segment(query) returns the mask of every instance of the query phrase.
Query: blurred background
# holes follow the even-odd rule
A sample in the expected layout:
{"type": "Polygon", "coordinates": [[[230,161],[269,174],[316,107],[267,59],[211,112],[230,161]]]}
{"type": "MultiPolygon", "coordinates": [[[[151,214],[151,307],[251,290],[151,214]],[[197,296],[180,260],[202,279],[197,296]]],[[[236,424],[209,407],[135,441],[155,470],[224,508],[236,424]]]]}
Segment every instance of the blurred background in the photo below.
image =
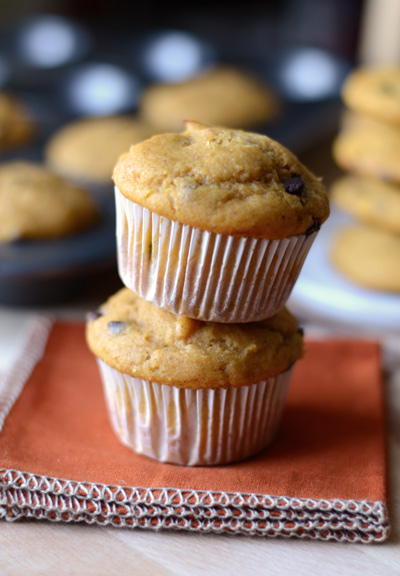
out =
{"type": "MultiPolygon", "coordinates": [[[[152,0],[141,2],[121,2],[114,6],[105,0],[82,2],[78,0],[3,0],[0,4],[0,88],[22,95],[39,121],[39,131],[35,143],[37,149],[19,150],[23,156],[40,160],[42,148],[48,138],[58,127],[79,116],[108,115],[136,111],[144,90],[153,83],[181,82],[217,65],[230,64],[253,74],[275,91],[282,105],[278,123],[272,123],[266,128],[269,134],[301,155],[333,131],[338,121],[340,88],[347,73],[360,58],[360,43],[372,5],[377,3],[370,0],[251,0],[243,4],[228,2],[163,2],[152,0]]],[[[327,166],[324,176],[329,178],[332,167],[327,166]]]]}
{"type": "Polygon", "coordinates": [[[127,34],[131,41],[136,34],[155,29],[178,28],[207,37],[227,56],[259,53],[263,51],[297,44],[323,47],[343,56],[352,58],[355,52],[361,15],[365,2],[361,0],[250,0],[244,4],[228,2],[194,1],[189,3],[176,1],[167,3],[154,0],[143,2],[123,2],[113,5],[105,0],[82,2],[78,0],[2,0],[0,10],[2,24],[6,25],[18,23],[23,19],[42,14],[55,14],[78,21],[100,35],[94,48],[115,52],[119,49],[126,50],[121,34],[127,34]],[[107,42],[102,46],[101,41],[107,42]]]}

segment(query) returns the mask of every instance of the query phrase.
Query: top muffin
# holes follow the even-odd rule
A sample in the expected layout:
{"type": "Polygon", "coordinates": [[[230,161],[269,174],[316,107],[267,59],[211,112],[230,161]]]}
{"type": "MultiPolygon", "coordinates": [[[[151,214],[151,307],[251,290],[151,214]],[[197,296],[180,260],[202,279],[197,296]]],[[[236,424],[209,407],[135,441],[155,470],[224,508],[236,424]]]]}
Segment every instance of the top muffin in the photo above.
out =
{"type": "Polygon", "coordinates": [[[329,203],[326,191],[320,179],[307,170],[293,154],[280,144],[264,135],[206,125],[196,122],[186,122],[186,131],[180,134],[164,134],[153,137],[132,147],[129,152],[121,156],[114,170],[114,182],[122,194],[130,200],[160,215],[200,229],[221,234],[276,239],[302,234],[321,225],[329,215],[329,203]]]}

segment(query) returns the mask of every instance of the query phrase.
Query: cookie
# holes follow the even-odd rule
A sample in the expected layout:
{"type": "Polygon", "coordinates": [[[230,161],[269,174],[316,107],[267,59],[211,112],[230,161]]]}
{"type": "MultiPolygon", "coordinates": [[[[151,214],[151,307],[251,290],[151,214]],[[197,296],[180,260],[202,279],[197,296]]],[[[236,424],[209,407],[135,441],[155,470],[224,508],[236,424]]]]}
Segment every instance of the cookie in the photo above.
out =
{"type": "Polygon", "coordinates": [[[383,66],[369,68],[363,67],[354,70],[348,77],[343,86],[342,93],[342,98],[347,107],[357,112],[369,115],[379,120],[395,125],[400,129],[400,67],[393,66],[389,67],[383,66]]]}
{"type": "Polygon", "coordinates": [[[336,180],[332,185],[330,190],[331,200],[337,207],[361,221],[388,231],[400,235],[400,186],[374,179],[348,175],[336,180]]]}
{"type": "Polygon", "coordinates": [[[225,68],[221,67],[181,83],[153,85],[143,92],[142,98],[139,109],[140,114],[144,120],[155,127],[158,132],[167,131],[181,131],[185,120],[195,120],[205,123],[237,128],[247,128],[267,122],[276,116],[279,108],[277,98],[270,89],[252,77],[234,68],[225,68]]]}
{"type": "Polygon", "coordinates": [[[21,161],[8,163],[0,166],[0,242],[10,242],[19,238],[40,239],[58,237],[71,234],[92,226],[98,218],[98,212],[88,193],[84,190],[72,187],[60,178],[36,164],[21,161]]]}
{"type": "Polygon", "coordinates": [[[120,158],[114,170],[114,181],[120,192],[128,199],[160,215],[200,229],[223,234],[277,239],[305,233],[312,226],[321,225],[329,215],[329,203],[325,188],[320,179],[312,174],[288,149],[266,136],[254,133],[209,126],[196,122],[186,122],[186,131],[180,134],[162,134],[138,144],[120,158]]]}
{"type": "Polygon", "coordinates": [[[367,117],[354,117],[348,116],[344,128],[334,140],[332,150],[333,156],[339,167],[349,172],[372,177],[390,182],[400,183],[400,129],[367,117]]]}
{"type": "Polygon", "coordinates": [[[0,150],[4,150],[27,143],[32,139],[34,132],[34,124],[27,109],[13,96],[0,92],[0,150]]]}
{"type": "Polygon", "coordinates": [[[350,226],[339,231],[334,239],[332,247],[332,260],[337,269],[349,279],[359,285],[371,289],[392,292],[400,292],[400,236],[391,234],[382,230],[367,226],[362,225],[358,226],[350,226]]]}
{"type": "Polygon", "coordinates": [[[46,145],[45,154],[46,163],[51,169],[64,176],[79,181],[87,181],[102,184],[111,184],[111,179],[113,168],[120,155],[128,150],[131,145],[151,136],[153,132],[144,124],[134,117],[105,117],[84,119],[75,121],[64,126],[53,135],[46,145]]]}

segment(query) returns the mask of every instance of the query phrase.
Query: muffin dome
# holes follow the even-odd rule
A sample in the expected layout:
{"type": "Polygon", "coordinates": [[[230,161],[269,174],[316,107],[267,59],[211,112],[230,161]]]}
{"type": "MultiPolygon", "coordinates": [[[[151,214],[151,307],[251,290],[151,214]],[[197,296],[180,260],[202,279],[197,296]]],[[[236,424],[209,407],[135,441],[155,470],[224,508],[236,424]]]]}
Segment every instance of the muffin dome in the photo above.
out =
{"type": "Polygon", "coordinates": [[[140,298],[125,287],[106,302],[88,323],[87,330],[87,341],[92,352],[113,368],[125,374],[153,382],[187,388],[212,388],[247,385],[286,371],[302,354],[303,337],[298,328],[296,319],[285,308],[268,320],[243,324],[222,324],[211,322],[203,322],[170,313],[140,298]]]}
{"type": "Polygon", "coordinates": [[[0,165],[0,242],[8,242],[20,238],[32,238],[37,239],[58,237],[74,233],[93,225],[98,220],[98,211],[87,191],[70,185],[61,178],[48,171],[39,165],[24,161],[16,161],[0,165]]]}
{"type": "Polygon", "coordinates": [[[114,170],[114,181],[120,192],[128,199],[160,215],[203,230],[227,235],[277,239],[304,233],[312,227],[320,226],[329,215],[328,197],[321,180],[309,172],[290,151],[266,136],[242,131],[204,125],[197,122],[186,122],[186,131],[181,134],[166,134],[155,136],[134,146],[120,158],[114,170]]]}

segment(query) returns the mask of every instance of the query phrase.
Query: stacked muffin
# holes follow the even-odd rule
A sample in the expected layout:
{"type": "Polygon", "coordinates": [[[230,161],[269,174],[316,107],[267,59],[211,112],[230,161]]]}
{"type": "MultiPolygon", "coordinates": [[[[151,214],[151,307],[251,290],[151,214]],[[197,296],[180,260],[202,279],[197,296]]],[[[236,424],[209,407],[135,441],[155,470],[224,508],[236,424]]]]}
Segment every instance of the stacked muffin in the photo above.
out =
{"type": "Polygon", "coordinates": [[[114,173],[117,214],[118,266],[125,288],[111,298],[87,323],[88,345],[98,358],[112,423],[121,440],[136,451],[162,461],[190,465],[221,464],[245,458],[263,449],[271,440],[279,421],[293,365],[302,354],[303,340],[296,320],[284,307],[318,229],[329,213],[328,199],[323,186],[289,151],[265,136],[189,122],[183,134],[162,134],[136,145],[118,161],[114,173]]]}
{"type": "Polygon", "coordinates": [[[354,282],[371,289],[400,292],[400,115],[400,67],[375,67],[355,70],[348,78],[343,88],[342,97],[348,109],[344,117],[342,129],[334,143],[333,154],[338,165],[349,173],[334,183],[332,187],[332,201],[342,210],[353,217],[355,222],[338,233],[332,248],[333,262],[341,272],[354,282]]]}

